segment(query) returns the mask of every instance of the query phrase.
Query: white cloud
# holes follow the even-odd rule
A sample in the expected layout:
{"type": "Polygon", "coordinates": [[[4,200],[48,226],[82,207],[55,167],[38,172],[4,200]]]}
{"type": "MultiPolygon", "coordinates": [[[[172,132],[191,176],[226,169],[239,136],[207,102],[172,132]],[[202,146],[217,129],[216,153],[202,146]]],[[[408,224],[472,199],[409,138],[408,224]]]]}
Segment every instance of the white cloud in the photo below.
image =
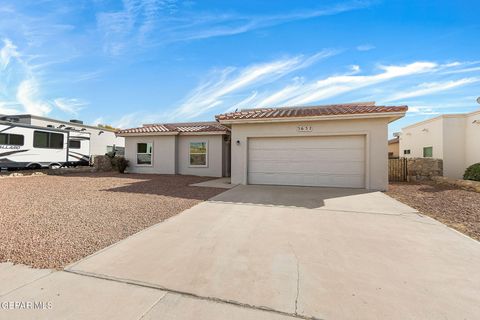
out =
{"type": "Polygon", "coordinates": [[[240,110],[244,108],[248,108],[252,105],[249,105],[254,101],[258,94],[258,92],[257,91],[253,91],[252,94],[243,100],[242,100],[237,103],[236,103],[226,110],[223,112],[231,112],[237,110],[237,109],[240,110]]]}
{"type": "Polygon", "coordinates": [[[479,78],[463,78],[463,79],[441,82],[437,82],[423,83],[419,85],[415,88],[396,93],[382,100],[386,101],[395,101],[414,97],[423,96],[444,91],[463,86],[474,83],[479,82],[480,80],[479,78]]]}
{"type": "Polygon", "coordinates": [[[105,41],[104,50],[113,55],[119,55],[141,45],[150,46],[181,41],[195,40],[234,35],[287,23],[293,21],[298,21],[333,15],[364,8],[371,4],[367,1],[354,1],[323,8],[310,10],[267,15],[245,15],[233,13],[214,12],[214,13],[190,10],[189,6],[179,6],[176,0],[123,0],[121,10],[98,12],[97,17],[97,26],[105,41]],[[152,34],[161,34],[161,37],[153,37],[152,34]]]}
{"type": "Polygon", "coordinates": [[[103,117],[99,117],[97,118],[93,121],[93,125],[96,126],[101,125],[99,124],[104,124],[105,122],[103,117]]]}
{"type": "Polygon", "coordinates": [[[12,41],[8,39],[4,39],[3,41],[4,45],[2,49],[0,49],[0,64],[3,70],[4,69],[9,65],[11,59],[14,58],[19,57],[19,52],[18,54],[17,48],[12,42],[12,41]]]}
{"type": "Polygon", "coordinates": [[[308,57],[300,56],[272,61],[267,63],[251,65],[241,69],[230,67],[225,68],[216,73],[214,77],[203,83],[193,90],[182,104],[175,112],[175,116],[186,118],[193,118],[205,113],[211,109],[221,105],[230,94],[246,89],[254,85],[258,86],[266,83],[270,83],[294,71],[305,68],[315,63],[321,59],[334,55],[337,52],[330,50],[326,50],[308,57]]]}
{"type": "Polygon", "coordinates": [[[16,96],[17,100],[23,107],[27,113],[41,116],[48,114],[52,110],[51,105],[47,102],[42,100],[39,96],[39,90],[38,83],[33,79],[28,79],[22,81],[18,87],[16,96]]]}
{"type": "Polygon", "coordinates": [[[18,104],[14,102],[10,102],[0,101],[0,115],[3,114],[7,115],[11,114],[15,114],[19,113],[18,104]]]}
{"type": "Polygon", "coordinates": [[[376,48],[374,45],[368,44],[363,44],[358,46],[355,48],[359,51],[368,51],[372,50],[376,48]]]}
{"type": "Polygon", "coordinates": [[[300,105],[319,101],[362,88],[391,80],[397,78],[419,74],[434,71],[438,64],[431,62],[415,62],[405,65],[399,65],[381,66],[378,68],[384,72],[373,75],[349,75],[331,76],[324,79],[308,83],[298,90],[292,93],[288,100],[284,103],[288,105],[300,105]]]}
{"type": "Polygon", "coordinates": [[[119,119],[113,122],[112,126],[116,128],[122,128],[120,129],[132,127],[137,125],[138,119],[138,113],[134,112],[136,113],[127,114],[123,116],[119,119]]]}
{"type": "Polygon", "coordinates": [[[351,65],[350,67],[352,74],[355,74],[360,72],[361,70],[360,66],[358,65],[351,65]]]}
{"type": "Polygon", "coordinates": [[[65,112],[74,115],[78,115],[78,114],[87,104],[86,102],[73,98],[58,98],[53,100],[56,107],[65,112]]]}

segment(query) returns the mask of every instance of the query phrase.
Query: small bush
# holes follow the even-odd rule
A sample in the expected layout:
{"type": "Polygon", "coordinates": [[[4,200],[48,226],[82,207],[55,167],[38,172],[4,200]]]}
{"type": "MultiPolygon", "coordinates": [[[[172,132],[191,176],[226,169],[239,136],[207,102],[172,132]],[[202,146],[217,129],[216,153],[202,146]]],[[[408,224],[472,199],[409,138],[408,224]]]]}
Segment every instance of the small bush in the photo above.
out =
{"type": "Polygon", "coordinates": [[[129,161],[123,157],[119,156],[121,157],[116,157],[112,158],[112,166],[116,169],[117,169],[119,173],[124,173],[125,169],[129,166],[129,161]]]}
{"type": "Polygon", "coordinates": [[[467,168],[463,177],[465,180],[469,180],[480,181],[480,163],[477,163],[472,165],[467,168]]]}

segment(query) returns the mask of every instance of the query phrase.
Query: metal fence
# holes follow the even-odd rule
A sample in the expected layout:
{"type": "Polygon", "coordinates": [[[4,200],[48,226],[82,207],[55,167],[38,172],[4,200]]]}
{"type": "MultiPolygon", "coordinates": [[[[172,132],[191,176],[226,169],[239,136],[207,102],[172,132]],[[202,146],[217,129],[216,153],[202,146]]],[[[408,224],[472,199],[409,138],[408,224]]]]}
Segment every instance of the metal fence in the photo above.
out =
{"type": "Polygon", "coordinates": [[[405,158],[399,158],[397,159],[389,159],[388,161],[389,175],[389,181],[392,182],[400,182],[407,181],[407,176],[408,172],[407,167],[407,159],[405,158]]]}

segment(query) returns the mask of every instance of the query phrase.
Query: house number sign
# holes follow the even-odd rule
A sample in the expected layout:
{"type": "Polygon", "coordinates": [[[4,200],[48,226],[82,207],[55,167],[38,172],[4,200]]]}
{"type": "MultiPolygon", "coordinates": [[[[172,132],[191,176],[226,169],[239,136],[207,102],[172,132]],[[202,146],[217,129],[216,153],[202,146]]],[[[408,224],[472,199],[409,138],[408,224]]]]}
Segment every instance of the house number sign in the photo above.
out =
{"type": "Polygon", "coordinates": [[[297,126],[297,132],[312,132],[312,126],[297,126]]]}

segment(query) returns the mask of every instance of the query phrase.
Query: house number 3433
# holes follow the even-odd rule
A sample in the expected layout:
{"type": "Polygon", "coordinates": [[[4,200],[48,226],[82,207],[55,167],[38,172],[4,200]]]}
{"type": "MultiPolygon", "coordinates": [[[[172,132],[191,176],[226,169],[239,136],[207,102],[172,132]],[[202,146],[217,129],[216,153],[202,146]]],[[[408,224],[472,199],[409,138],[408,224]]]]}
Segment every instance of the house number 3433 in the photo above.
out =
{"type": "Polygon", "coordinates": [[[312,130],[312,126],[297,126],[297,131],[300,132],[311,132],[312,130]]]}

